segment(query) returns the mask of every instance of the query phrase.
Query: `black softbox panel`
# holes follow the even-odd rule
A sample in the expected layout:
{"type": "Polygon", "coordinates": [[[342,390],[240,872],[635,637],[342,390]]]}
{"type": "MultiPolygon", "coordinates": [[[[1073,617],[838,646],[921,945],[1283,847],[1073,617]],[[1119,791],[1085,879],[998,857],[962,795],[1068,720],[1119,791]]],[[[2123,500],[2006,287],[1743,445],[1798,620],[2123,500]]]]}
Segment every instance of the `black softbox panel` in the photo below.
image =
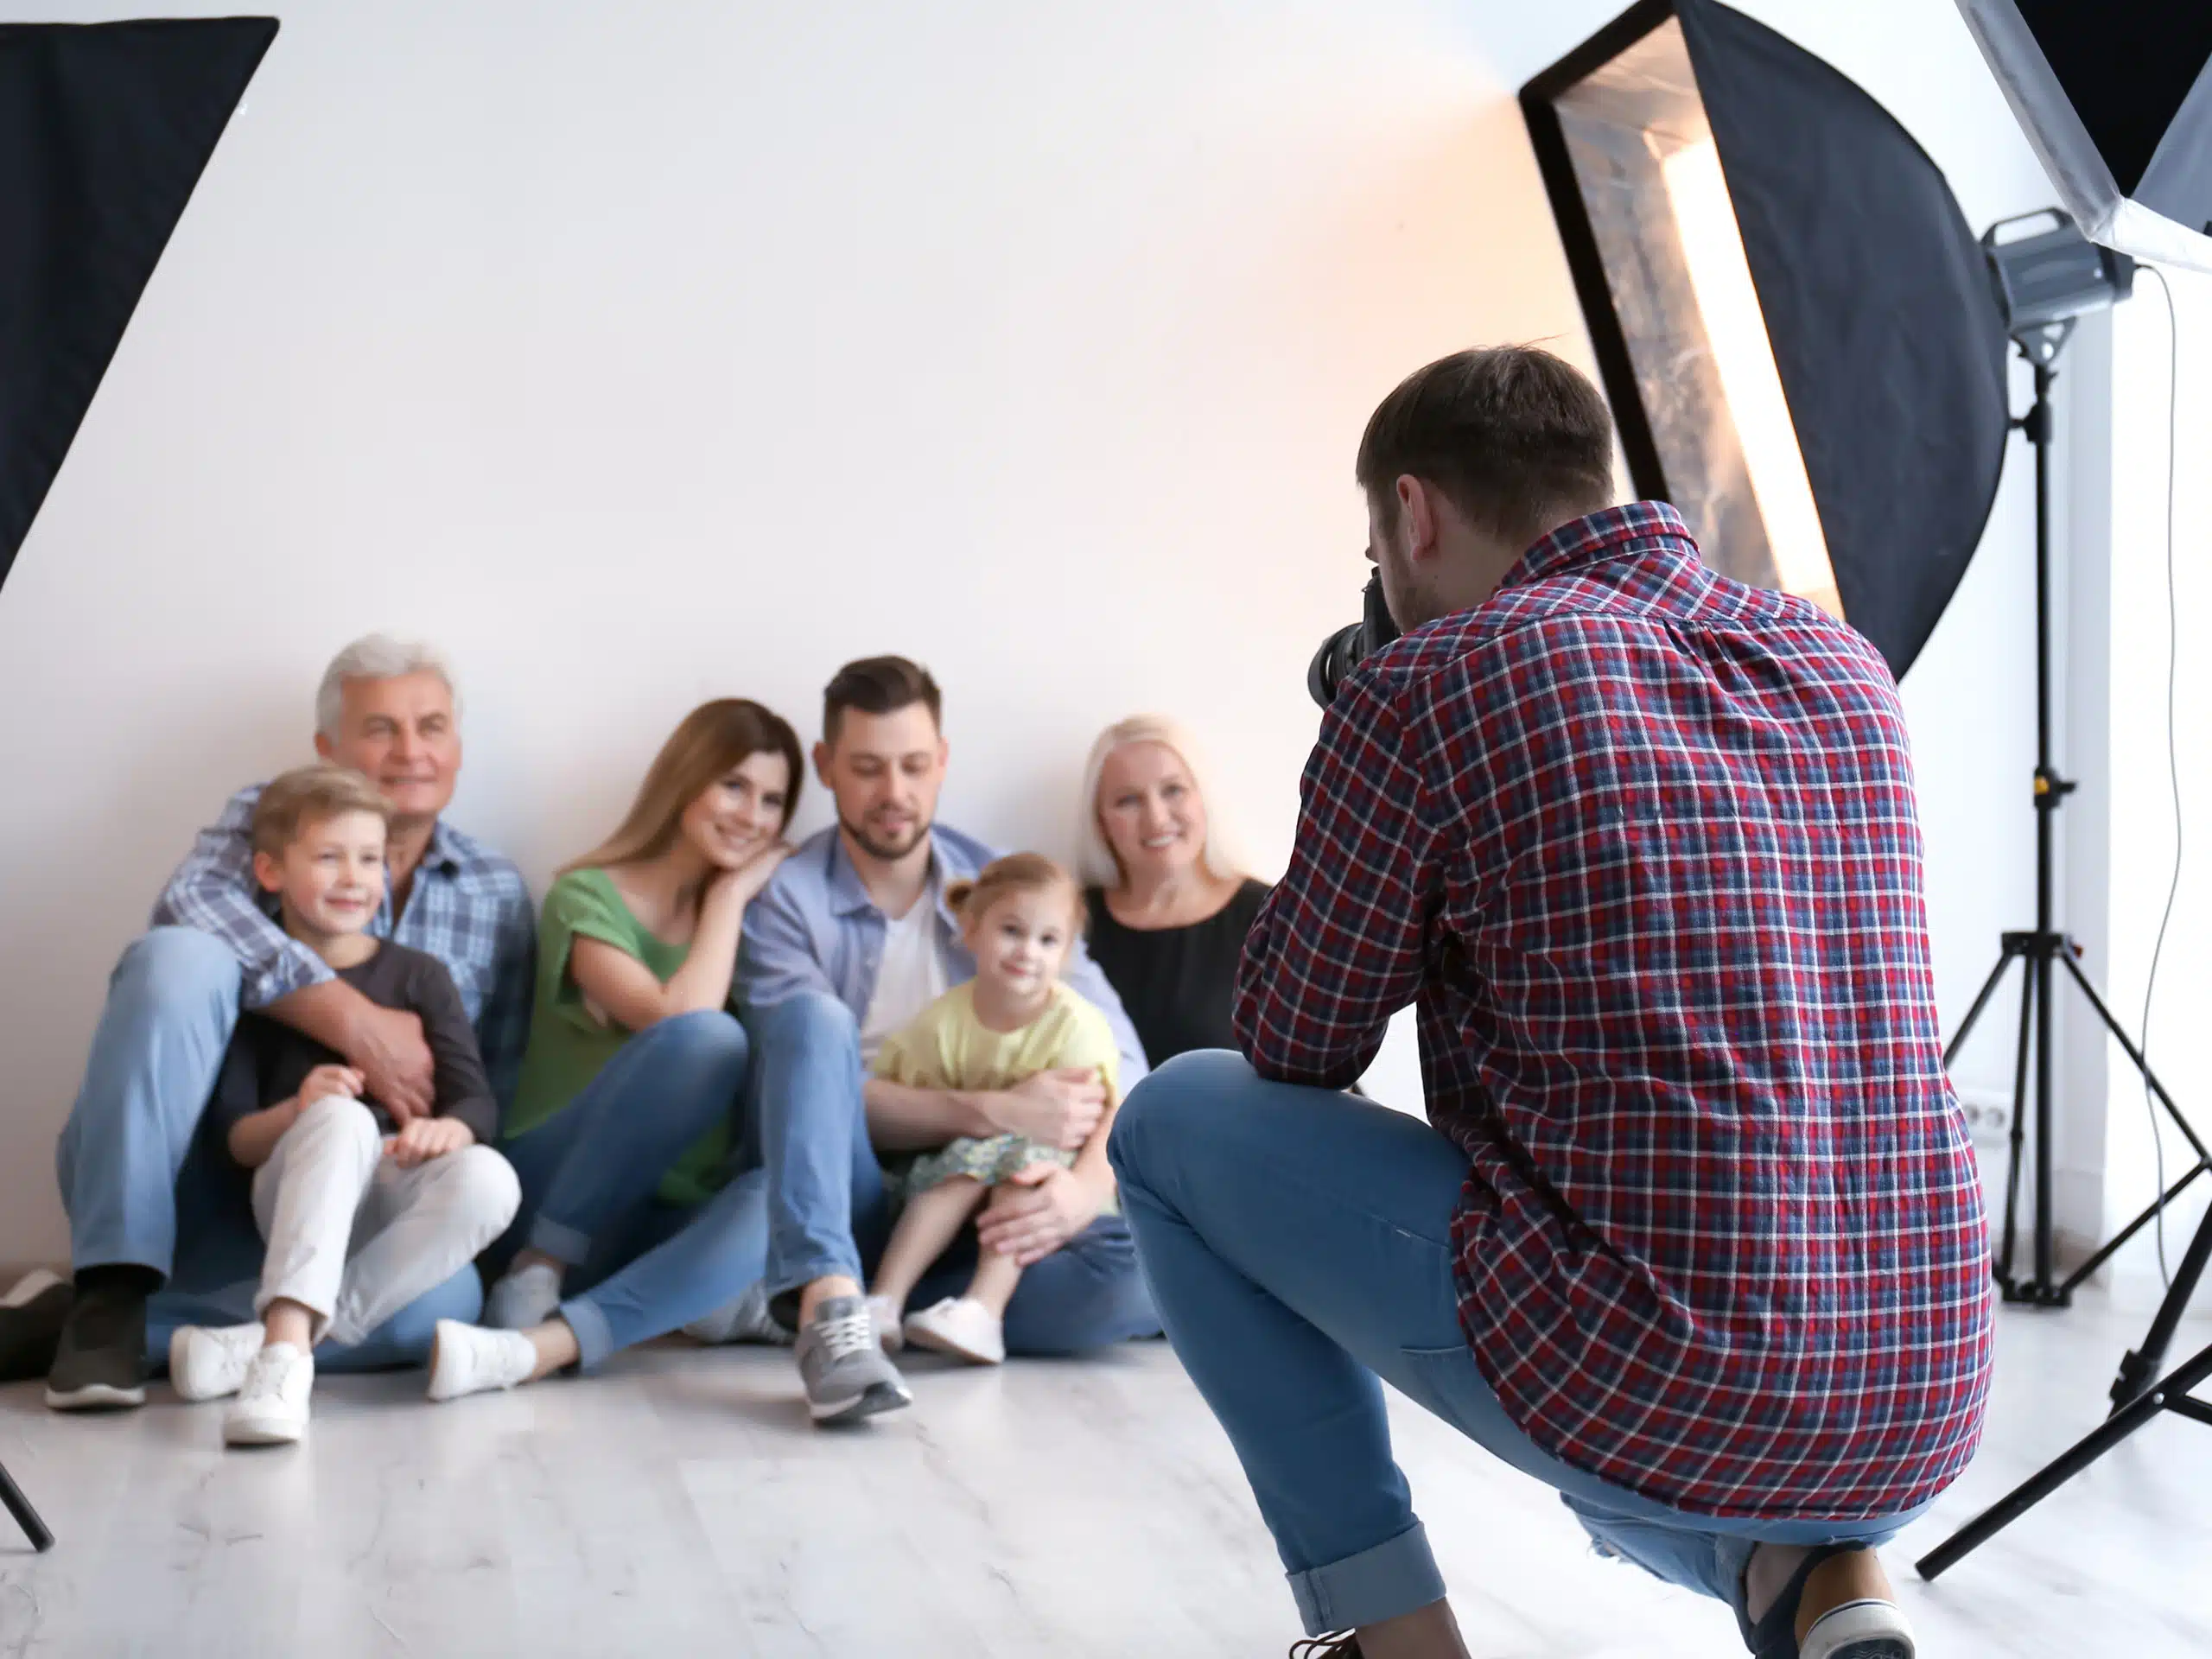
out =
{"type": "Polygon", "coordinates": [[[1902,677],[1925,644],[1977,545],[1998,486],[2009,428],[2006,335],[1982,251],[1940,171],[1911,137],[1855,83],[1770,29],[1713,0],[1640,3],[1522,90],[1522,100],[1638,492],[1669,499],[1668,486],[1616,303],[1554,102],[1671,20],[1678,21],[1734,212],[1845,614],[1902,677]]]}
{"type": "Polygon", "coordinates": [[[0,580],[2,583],[64,459],[141,295],[226,125],[278,28],[275,19],[235,18],[79,26],[0,23],[0,580]]]}
{"type": "Polygon", "coordinates": [[[2212,8],[2197,0],[1959,0],[1959,9],[2070,215],[2088,238],[2144,259],[2176,262],[2212,271],[2212,8]]]}

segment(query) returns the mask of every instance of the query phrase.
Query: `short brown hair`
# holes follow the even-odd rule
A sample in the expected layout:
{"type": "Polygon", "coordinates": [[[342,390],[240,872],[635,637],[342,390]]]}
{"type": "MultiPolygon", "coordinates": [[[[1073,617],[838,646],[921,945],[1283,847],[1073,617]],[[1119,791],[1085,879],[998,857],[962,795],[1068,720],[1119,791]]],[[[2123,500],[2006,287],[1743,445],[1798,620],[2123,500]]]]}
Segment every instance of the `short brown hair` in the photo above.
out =
{"type": "Polygon", "coordinates": [[[1384,398],[1370,420],[1360,444],[1355,475],[1391,524],[1398,511],[1394,480],[1408,474],[1435,486],[1477,525],[1505,538],[1529,543],[1557,524],[1611,505],[1612,496],[1612,429],[1607,407],[1591,381],[1564,360],[1538,347],[1513,346],[1459,352],[1414,372],[1384,398]]]}
{"type": "Polygon", "coordinates": [[[843,714],[849,709],[876,715],[893,714],[919,702],[927,706],[933,722],[941,727],[941,692],[927,669],[903,657],[887,655],[856,660],[841,667],[825,689],[823,728],[823,741],[834,746],[843,714]]]}
{"type": "Polygon", "coordinates": [[[333,765],[315,765],[285,772],[264,787],[255,805],[251,823],[251,841],[254,852],[278,857],[296,841],[306,826],[347,812],[370,813],[389,827],[391,806],[367,777],[354,770],[333,765]]]}
{"type": "Polygon", "coordinates": [[[980,920],[999,899],[1013,893],[1062,891],[1069,903],[1071,935],[1080,938],[1084,931],[1085,910],[1081,890],[1074,877],[1061,864],[1044,855],[1026,852],[1005,855],[991,861],[972,880],[956,880],[946,887],[944,895],[946,905],[965,926],[980,920]]]}

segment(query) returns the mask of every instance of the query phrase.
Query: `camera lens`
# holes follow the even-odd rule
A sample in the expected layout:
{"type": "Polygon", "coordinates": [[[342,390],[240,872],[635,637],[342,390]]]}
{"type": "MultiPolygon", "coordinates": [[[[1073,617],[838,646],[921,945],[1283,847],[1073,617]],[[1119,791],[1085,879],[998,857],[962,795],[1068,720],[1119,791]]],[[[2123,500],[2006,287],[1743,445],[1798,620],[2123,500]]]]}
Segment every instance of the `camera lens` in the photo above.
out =
{"type": "Polygon", "coordinates": [[[1322,644],[1309,665],[1307,685],[1310,697],[1324,709],[1332,703],[1338,689],[1360,660],[1397,638],[1400,632],[1388,610],[1378,573],[1371,575],[1363,594],[1363,620],[1332,633],[1322,644]]]}

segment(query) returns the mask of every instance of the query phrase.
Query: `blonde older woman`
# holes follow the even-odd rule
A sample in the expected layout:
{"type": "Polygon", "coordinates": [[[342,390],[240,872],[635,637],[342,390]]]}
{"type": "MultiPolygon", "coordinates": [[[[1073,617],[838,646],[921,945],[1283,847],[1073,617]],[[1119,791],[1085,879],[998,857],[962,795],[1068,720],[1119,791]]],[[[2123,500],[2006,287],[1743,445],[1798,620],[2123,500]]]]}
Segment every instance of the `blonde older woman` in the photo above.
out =
{"type": "Polygon", "coordinates": [[[1188,1050],[1234,1047],[1230,1007],[1243,940],[1268,888],[1240,871],[1211,817],[1203,758],[1186,730],[1165,716],[1139,715],[1107,728],[1092,747],[1084,774],[1081,870],[1086,887],[1091,953],[1122,1001],[1154,1067],[1188,1050]]]}

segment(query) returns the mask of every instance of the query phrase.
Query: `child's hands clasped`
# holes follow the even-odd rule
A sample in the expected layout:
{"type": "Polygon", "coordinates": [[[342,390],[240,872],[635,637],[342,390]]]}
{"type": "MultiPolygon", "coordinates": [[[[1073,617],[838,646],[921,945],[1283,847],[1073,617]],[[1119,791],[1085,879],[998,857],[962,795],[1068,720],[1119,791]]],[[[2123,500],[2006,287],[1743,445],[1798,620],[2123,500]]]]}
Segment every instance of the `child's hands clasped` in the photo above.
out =
{"type": "Polygon", "coordinates": [[[417,1117],[406,1122],[387,1142],[387,1152],[402,1168],[410,1168],[472,1145],[475,1137],[467,1123],[452,1117],[417,1117]]]}

